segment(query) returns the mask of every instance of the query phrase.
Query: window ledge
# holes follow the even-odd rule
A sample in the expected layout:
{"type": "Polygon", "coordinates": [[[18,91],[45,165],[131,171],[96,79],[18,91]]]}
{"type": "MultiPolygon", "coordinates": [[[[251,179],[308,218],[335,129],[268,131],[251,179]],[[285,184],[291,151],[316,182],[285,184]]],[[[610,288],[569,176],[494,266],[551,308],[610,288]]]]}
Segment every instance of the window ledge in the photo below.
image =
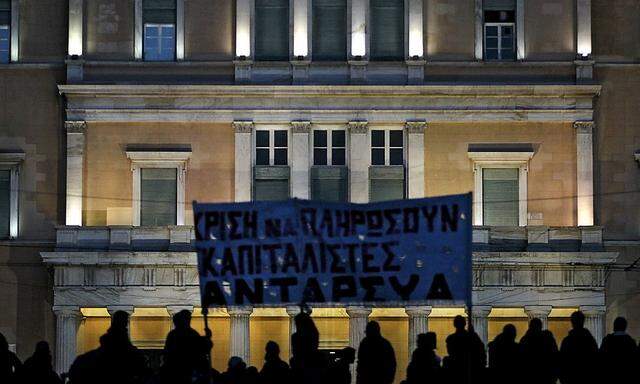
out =
{"type": "Polygon", "coordinates": [[[126,153],[127,157],[133,161],[187,161],[191,157],[192,153],[191,151],[148,151],[142,150],[136,151],[132,150],[128,150],[126,153]]]}
{"type": "Polygon", "coordinates": [[[507,161],[520,162],[525,162],[529,160],[534,156],[535,152],[533,151],[514,151],[510,152],[494,151],[469,151],[468,154],[469,158],[475,162],[507,161]]]}

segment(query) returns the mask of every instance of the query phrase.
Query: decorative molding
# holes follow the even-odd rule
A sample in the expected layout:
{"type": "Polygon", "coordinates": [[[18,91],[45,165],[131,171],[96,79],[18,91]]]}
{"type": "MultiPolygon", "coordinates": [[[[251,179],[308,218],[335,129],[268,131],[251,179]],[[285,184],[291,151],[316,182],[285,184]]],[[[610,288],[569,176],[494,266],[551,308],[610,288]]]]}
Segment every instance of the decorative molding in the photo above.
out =
{"type": "Polygon", "coordinates": [[[235,133],[252,133],[255,127],[254,128],[254,123],[251,121],[233,121],[232,124],[235,133]]]}
{"type": "Polygon", "coordinates": [[[574,130],[575,129],[576,129],[576,133],[579,134],[593,134],[594,126],[595,128],[595,123],[592,121],[577,121],[573,123],[574,130]]]}
{"type": "Polygon", "coordinates": [[[502,163],[507,163],[511,162],[516,163],[526,162],[532,159],[536,152],[530,151],[525,151],[503,152],[498,151],[496,152],[474,151],[472,152],[468,152],[468,157],[473,161],[477,163],[485,162],[488,164],[493,162],[502,163]]]}
{"type": "Polygon", "coordinates": [[[87,125],[86,121],[65,121],[65,125],[66,133],[69,134],[84,134],[86,129],[87,125]]]}
{"type": "Polygon", "coordinates": [[[425,121],[408,121],[406,122],[405,123],[405,128],[408,134],[424,134],[425,130],[427,127],[427,122],[425,121]]]}
{"type": "Polygon", "coordinates": [[[125,155],[133,162],[184,162],[188,161],[192,154],[191,150],[187,151],[142,151],[128,150],[125,155]]]}
{"type": "Polygon", "coordinates": [[[366,121],[352,121],[348,122],[348,129],[350,134],[367,134],[368,132],[368,122],[366,121]]]}
{"type": "Polygon", "coordinates": [[[291,133],[294,134],[298,133],[303,134],[307,134],[310,132],[311,128],[311,122],[309,121],[293,121],[289,124],[291,124],[291,133]]]}

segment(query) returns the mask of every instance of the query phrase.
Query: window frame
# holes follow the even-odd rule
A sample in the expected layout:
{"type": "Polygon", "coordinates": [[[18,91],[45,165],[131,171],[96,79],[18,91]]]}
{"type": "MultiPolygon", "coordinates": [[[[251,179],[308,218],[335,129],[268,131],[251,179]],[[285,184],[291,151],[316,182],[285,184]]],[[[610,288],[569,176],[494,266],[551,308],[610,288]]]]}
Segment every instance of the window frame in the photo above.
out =
{"type": "Polygon", "coordinates": [[[143,23],[143,45],[142,49],[143,53],[143,61],[148,62],[172,62],[177,60],[177,23],[143,23]],[[163,37],[162,32],[163,28],[170,26],[173,27],[173,54],[172,58],[168,59],[151,59],[147,58],[146,50],[147,32],[147,27],[153,26],[157,27],[160,33],[158,37],[159,41],[159,54],[163,53],[162,52],[162,41],[163,37]]]}
{"type": "Polygon", "coordinates": [[[349,163],[349,136],[348,131],[345,127],[335,126],[319,126],[314,128],[311,130],[310,141],[311,141],[310,148],[310,163],[312,167],[347,167],[349,163]],[[315,165],[315,131],[327,131],[327,147],[318,147],[327,149],[327,165],[315,165]],[[334,131],[340,131],[344,132],[345,138],[345,143],[344,147],[337,147],[340,148],[344,148],[345,153],[344,160],[344,164],[340,165],[333,165],[333,146],[332,139],[334,131]]]}
{"type": "Polygon", "coordinates": [[[505,62],[516,61],[518,56],[517,49],[517,33],[516,29],[517,25],[515,22],[485,22],[483,28],[483,44],[484,50],[483,52],[485,61],[496,62],[500,61],[505,62]],[[498,58],[494,59],[487,59],[487,28],[492,26],[498,27],[498,46],[497,50],[498,54],[498,58]],[[513,55],[513,59],[508,59],[502,58],[502,27],[506,27],[508,26],[512,28],[512,44],[511,48],[513,55]]]}
{"type": "Polygon", "coordinates": [[[10,171],[10,188],[9,192],[10,196],[9,201],[9,229],[8,238],[0,235],[0,239],[16,239],[19,235],[19,212],[20,178],[20,173],[22,164],[25,158],[25,154],[22,152],[8,152],[6,153],[0,153],[0,169],[10,171]]]}
{"type": "Polygon", "coordinates": [[[392,127],[379,128],[371,128],[368,130],[369,152],[369,166],[374,166],[378,167],[385,166],[406,166],[407,158],[407,142],[406,131],[401,127],[396,128],[392,127]],[[390,131],[402,131],[403,143],[402,149],[403,159],[402,164],[390,164],[390,150],[400,148],[398,147],[390,147],[390,131]],[[372,139],[373,131],[385,131],[385,147],[373,147],[372,139]],[[384,164],[373,164],[373,158],[372,153],[374,148],[378,149],[383,148],[384,150],[384,157],[385,159],[384,164]]]}
{"type": "Polygon", "coordinates": [[[177,170],[176,213],[176,226],[185,225],[185,215],[186,209],[185,202],[186,180],[186,174],[188,163],[192,153],[191,151],[126,151],[127,158],[131,161],[133,195],[132,196],[132,226],[140,226],[141,212],[141,174],[140,170],[143,168],[174,168],[177,170]]]}
{"type": "MultiPolygon", "coordinates": [[[[276,126],[263,126],[255,127],[252,139],[252,158],[253,166],[266,167],[290,167],[291,157],[291,143],[292,137],[290,127],[283,125],[278,125],[276,126]],[[257,131],[269,131],[269,164],[257,164],[257,131]],[[274,165],[275,154],[275,150],[284,148],[286,147],[275,147],[275,131],[287,131],[287,163],[283,165],[274,165]]],[[[265,148],[264,146],[259,148],[265,148]]]]}
{"type": "Polygon", "coordinates": [[[528,206],[527,202],[528,190],[528,172],[529,162],[536,152],[523,151],[519,152],[468,152],[468,156],[472,160],[474,176],[473,211],[473,225],[480,226],[484,225],[483,211],[484,207],[483,192],[483,168],[515,168],[519,170],[518,177],[518,197],[519,201],[518,210],[518,226],[526,226],[528,222],[528,206]]]}

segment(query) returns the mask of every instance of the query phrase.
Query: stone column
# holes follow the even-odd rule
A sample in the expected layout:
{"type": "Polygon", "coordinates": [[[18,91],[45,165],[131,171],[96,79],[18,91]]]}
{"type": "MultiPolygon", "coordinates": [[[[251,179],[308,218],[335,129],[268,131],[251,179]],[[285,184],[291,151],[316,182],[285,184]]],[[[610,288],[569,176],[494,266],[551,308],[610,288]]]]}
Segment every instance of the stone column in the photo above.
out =
{"type": "Polygon", "coordinates": [[[526,56],[525,45],[525,0],[517,0],[516,5],[516,40],[517,38],[516,46],[517,60],[525,60],[526,56]]]}
{"type": "Polygon", "coordinates": [[[411,85],[418,84],[422,84],[424,80],[424,69],[426,62],[424,59],[424,33],[423,0],[408,0],[408,35],[407,70],[407,84],[411,85]]]}
{"type": "Polygon", "coordinates": [[[289,358],[293,357],[292,356],[292,350],[291,337],[296,331],[296,327],[294,318],[297,315],[301,312],[301,310],[300,306],[287,306],[286,311],[289,317],[289,358]]]}
{"type": "Polygon", "coordinates": [[[413,352],[417,347],[417,335],[428,332],[428,317],[432,310],[432,306],[409,306],[404,309],[408,316],[409,325],[408,329],[409,349],[409,360],[413,352]]]}
{"type": "Polygon", "coordinates": [[[193,314],[194,307],[190,305],[170,305],[165,307],[170,317],[171,325],[172,330],[174,328],[173,319],[175,315],[183,310],[186,310],[193,314]]]}
{"type": "Polygon", "coordinates": [[[70,366],[76,357],[77,349],[77,333],[82,315],[78,306],[54,306],[53,311],[56,316],[56,335],[55,358],[55,372],[62,373],[68,372],[70,366]]]}
{"type": "Polygon", "coordinates": [[[576,45],[578,57],[582,57],[585,58],[590,56],[592,52],[591,18],[591,0],[576,0],[577,11],[577,35],[576,33],[577,40],[576,45]]]}
{"type": "Polygon", "coordinates": [[[349,184],[350,202],[355,203],[367,203],[369,200],[369,177],[370,155],[370,149],[368,135],[368,123],[365,121],[353,121],[348,123],[349,139],[349,167],[350,175],[349,184]]]}
{"type": "Polygon", "coordinates": [[[486,348],[488,341],[488,317],[491,311],[492,307],[490,306],[473,306],[472,311],[471,322],[475,331],[483,342],[486,348]]]}
{"type": "Polygon", "coordinates": [[[235,79],[237,83],[247,83],[251,81],[252,71],[253,46],[254,42],[252,21],[253,17],[253,0],[236,0],[235,40],[235,58],[234,62],[235,70],[235,79]]]}
{"type": "Polygon", "coordinates": [[[20,41],[20,0],[11,0],[11,13],[10,11],[11,19],[10,47],[11,51],[10,54],[10,58],[11,62],[18,62],[20,59],[19,51],[20,41]]]}
{"type": "Polygon", "coordinates": [[[291,133],[292,138],[291,143],[292,147],[291,152],[291,198],[309,199],[310,195],[310,178],[309,174],[310,170],[309,141],[309,136],[311,125],[310,121],[296,121],[291,123],[291,133]]]}
{"type": "MultiPolygon", "coordinates": [[[[370,307],[356,306],[348,306],[346,310],[349,317],[349,346],[353,348],[357,351],[361,342],[365,335],[366,326],[368,322],[368,317],[372,311],[370,307]]],[[[352,383],[355,383],[357,362],[357,360],[352,366],[352,383]]]]}
{"type": "Polygon", "coordinates": [[[594,199],[593,195],[594,187],[593,156],[593,139],[594,121],[575,121],[574,126],[576,131],[577,155],[576,159],[577,163],[577,196],[578,226],[594,226],[594,199]]]}
{"type": "Polygon", "coordinates": [[[250,351],[250,316],[254,308],[247,306],[242,307],[228,307],[228,313],[230,317],[230,356],[237,356],[243,359],[249,365],[250,351]]]}
{"type": "Polygon", "coordinates": [[[424,133],[427,123],[423,121],[410,121],[405,123],[407,135],[407,170],[408,198],[423,198],[425,195],[425,186],[424,169],[425,165],[424,158],[424,133]]]}
{"type": "Polygon", "coordinates": [[[595,339],[598,345],[600,345],[605,334],[605,324],[606,306],[581,306],[580,309],[585,315],[585,328],[589,330],[595,339]]]}
{"type": "Polygon", "coordinates": [[[143,14],[142,16],[143,8],[143,0],[134,0],[134,60],[142,60],[143,56],[143,14]]]}
{"type": "Polygon", "coordinates": [[[252,136],[254,128],[253,122],[249,121],[235,121],[232,123],[235,133],[235,201],[238,202],[246,202],[252,200],[252,179],[253,151],[252,136]]]}
{"type": "Polygon", "coordinates": [[[65,125],[67,137],[66,181],[66,225],[73,225],[82,226],[83,197],[83,171],[84,159],[86,122],[82,121],[66,121],[65,125]]]}
{"type": "Polygon", "coordinates": [[[548,329],[548,317],[553,307],[549,305],[533,305],[531,306],[524,306],[524,310],[527,315],[529,320],[536,318],[540,319],[542,321],[543,329],[548,329]]]}
{"type": "Polygon", "coordinates": [[[484,52],[484,28],[483,5],[483,0],[475,0],[475,47],[474,51],[476,60],[480,61],[483,60],[484,52]]]}
{"type": "Polygon", "coordinates": [[[185,0],[176,0],[176,27],[175,31],[176,43],[176,61],[183,61],[185,58],[185,11],[184,4],[185,0]]]}
{"type": "Polygon", "coordinates": [[[68,15],[68,56],[82,56],[83,52],[83,0],[69,0],[68,7],[69,14],[68,15]]]}

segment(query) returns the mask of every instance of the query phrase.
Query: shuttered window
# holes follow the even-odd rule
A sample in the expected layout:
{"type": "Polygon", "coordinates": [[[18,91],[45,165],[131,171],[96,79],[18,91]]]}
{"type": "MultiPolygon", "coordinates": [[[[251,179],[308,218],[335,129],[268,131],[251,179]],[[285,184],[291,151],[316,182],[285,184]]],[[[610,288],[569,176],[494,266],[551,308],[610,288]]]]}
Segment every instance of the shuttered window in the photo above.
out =
{"type": "Polygon", "coordinates": [[[348,172],[346,167],[342,166],[314,166],[311,170],[311,198],[314,200],[334,202],[348,202],[348,188],[347,184],[348,178],[348,172]]]}
{"type": "Polygon", "coordinates": [[[254,201],[280,201],[288,199],[290,195],[289,178],[290,180],[290,168],[287,166],[254,166],[254,201]]]}
{"type": "Polygon", "coordinates": [[[176,37],[176,0],[143,0],[144,47],[144,60],[149,61],[171,61],[175,59],[176,37]]]}
{"type": "Polygon", "coordinates": [[[140,171],[140,188],[141,193],[140,212],[140,224],[143,226],[153,226],[176,225],[177,215],[177,169],[173,168],[142,168],[140,171]]]}
{"type": "Polygon", "coordinates": [[[255,0],[255,60],[285,61],[289,60],[289,0],[255,0]]]}
{"type": "Polygon", "coordinates": [[[313,0],[313,55],[313,59],[320,61],[324,60],[329,61],[344,61],[347,57],[347,4],[346,0],[313,0]]]}
{"type": "Polygon", "coordinates": [[[0,170],[0,238],[8,238],[10,234],[10,197],[11,191],[10,187],[11,171],[9,170],[0,170]]]}
{"type": "Polygon", "coordinates": [[[11,0],[0,0],[0,63],[9,63],[10,59],[10,44],[11,22],[11,0]]]}
{"type": "Polygon", "coordinates": [[[370,202],[393,200],[405,199],[405,185],[404,181],[405,177],[404,166],[372,166],[369,171],[370,185],[369,195],[370,202]]]}
{"type": "Polygon", "coordinates": [[[370,43],[372,60],[389,61],[393,61],[404,60],[404,0],[371,0],[370,4],[371,38],[370,43]]]}
{"type": "Polygon", "coordinates": [[[482,168],[482,174],[483,224],[489,226],[515,226],[519,225],[519,169],[515,168],[482,168]]]}

